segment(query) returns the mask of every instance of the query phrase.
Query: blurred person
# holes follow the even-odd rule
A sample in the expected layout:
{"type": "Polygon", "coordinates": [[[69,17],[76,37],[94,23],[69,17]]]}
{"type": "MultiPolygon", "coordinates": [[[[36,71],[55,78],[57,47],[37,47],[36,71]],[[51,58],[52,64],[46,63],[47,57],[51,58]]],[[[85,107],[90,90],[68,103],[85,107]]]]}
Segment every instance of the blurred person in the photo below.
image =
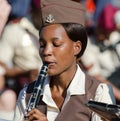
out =
{"type": "MultiPolygon", "coordinates": [[[[4,76],[4,70],[1,69],[0,72],[0,119],[1,121],[4,120],[10,120],[12,121],[13,116],[16,103],[16,97],[17,99],[16,93],[12,90],[8,88],[6,88],[6,84],[5,84],[6,82],[4,76]],[[7,101],[9,100],[10,102],[7,101]]],[[[3,32],[5,26],[6,26],[11,10],[11,7],[9,3],[5,0],[0,0],[0,39],[2,35],[2,31],[3,32]]]]}
{"type": "Polygon", "coordinates": [[[116,11],[116,13],[114,15],[114,16],[113,20],[114,18],[115,30],[110,33],[109,38],[110,43],[109,41],[109,43],[112,47],[113,45],[113,51],[117,54],[118,62],[115,63],[120,63],[120,10],[116,11]]]}
{"type": "Polygon", "coordinates": [[[33,5],[28,9],[30,9],[30,13],[29,14],[31,15],[30,19],[26,17],[18,18],[17,17],[9,21],[4,30],[1,38],[0,47],[1,51],[0,52],[0,71],[3,71],[4,75],[9,79],[16,80],[12,82],[16,83],[14,84],[16,85],[12,88],[15,88],[15,90],[18,90],[17,93],[19,92],[19,88],[20,89],[26,84],[24,83],[29,83],[30,81],[35,80],[38,74],[39,69],[42,64],[41,59],[39,56],[38,50],[39,46],[38,36],[38,32],[39,24],[41,23],[37,23],[37,19],[39,19],[39,8],[35,8],[37,7],[31,3],[33,5]],[[37,13],[36,15],[36,11],[37,9],[37,13]],[[34,19],[33,21],[33,17],[34,15],[34,19]],[[37,14],[37,18],[36,16],[37,14]]]}
{"type": "MultiPolygon", "coordinates": [[[[101,118],[91,111],[89,109],[86,105],[87,101],[91,99],[102,102],[111,103],[115,103],[115,99],[112,90],[111,86],[104,83],[101,83],[86,75],[77,63],[77,59],[81,57],[86,49],[87,41],[87,35],[85,27],[85,10],[84,6],[79,3],[73,1],[67,0],[57,1],[59,0],[42,0],[41,3],[41,10],[42,14],[41,18],[42,24],[39,31],[39,42],[40,46],[39,51],[40,57],[42,58],[43,64],[48,64],[48,69],[47,74],[48,74],[44,82],[43,87],[40,94],[38,98],[40,99],[37,106],[26,113],[27,104],[34,91],[34,87],[36,83],[36,80],[21,90],[17,102],[16,109],[13,121],[29,121],[33,120],[42,121],[79,121],[77,120],[84,121],[102,121],[101,118]],[[23,119],[25,115],[26,119],[23,119]]],[[[31,102],[30,107],[32,106],[34,102],[31,102]]],[[[35,93],[34,98],[37,99],[36,95],[35,93]]],[[[35,91],[37,88],[35,86],[35,91]]]]}
{"type": "MultiPolygon", "coordinates": [[[[16,78],[22,75],[23,73],[23,75],[27,74],[26,76],[29,74],[30,70],[33,72],[32,70],[34,70],[39,71],[40,67],[40,65],[42,65],[41,59],[40,59],[38,51],[38,38],[37,36],[38,32],[37,30],[31,22],[31,21],[26,18],[22,18],[20,19],[16,19],[8,23],[5,28],[3,32],[0,44],[0,50],[1,48],[0,55],[0,59],[1,71],[4,71],[5,75],[14,79],[15,76],[16,78]]],[[[33,74],[32,78],[34,76],[33,74]]],[[[34,74],[36,74],[35,72],[34,74]]]]}
{"type": "MultiPolygon", "coordinates": [[[[109,40],[108,40],[106,35],[104,35],[104,32],[102,32],[99,30],[96,34],[94,30],[93,33],[89,34],[88,45],[84,54],[81,58],[81,62],[83,65],[83,67],[88,74],[94,77],[98,80],[102,82],[104,82],[112,85],[113,87],[114,94],[118,102],[116,103],[120,103],[120,83],[118,76],[112,80],[109,77],[113,76],[113,73],[116,72],[117,68],[119,68],[120,67],[120,63],[115,63],[117,62],[113,60],[115,59],[114,56],[115,56],[111,51],[111,50],[107,48],[109,45],[109,40]]],[[[97,30],[100,29],[101,28],[97,28],[97,30]]],[[[118,59],[117,60],[118,62],[118,59]]]]}
{"type": "Polygon", "coordinates": [[[96,26],[100,26],[104,31],[109,32],[109,33],[115,29],[114,18],[113,20],[115,12],[119,10],[120,10],[119,4],[118,0],[101,0],[103,1],[99,0],[96,0],[96,9],[94,15],[94,21],[96,22],[96,26]],[[114,5],[118,3],[118,6],[114,5]]]}
{"type": "Polygon", "coordinates": [[[115,12],[114,17],[115,30],[112,31],[109,36],[109,45],[106,47],[109,48],[111,51],[113,56],[114,62],[115,64],[116,62],[116,70],[109,78],[111,81],[112,82],[114,83],[114,80],[116,80],[116,85],[118,85],[120,89],[120,10],[119,10],[115,12]]]}
{"type": "Polygon", "coordinates": [[[9,3],[8,4],[7,0],[0,0],[0,38],[2,33],[2,32],[5,26],[7,21],[8,21],[9,15],[11,11],[11,7],[9,3]],[[3,13],[3,11],[4,11],[4,12],[3,13]]]}

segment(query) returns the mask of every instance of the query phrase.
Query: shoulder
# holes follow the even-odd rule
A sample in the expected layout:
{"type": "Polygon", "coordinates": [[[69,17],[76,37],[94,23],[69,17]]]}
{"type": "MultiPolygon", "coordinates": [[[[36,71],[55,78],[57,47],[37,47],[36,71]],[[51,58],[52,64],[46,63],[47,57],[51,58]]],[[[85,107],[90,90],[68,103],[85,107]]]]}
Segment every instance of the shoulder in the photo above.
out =
{"type": "Polygon", "coordinates": [[[101,82],[97,80],[93,77],[87,74],[85,76],[86,83],[86,87],[89,88],[94,87],[98,87],[98,86],[101,82]]]}
{"type": "Polygon", "coordinates": [[[102,102],[111,103],[109,104],[114,103],[114,105],[116,101],[115,100],[114,93],[113,95],[113,90],[111,85],[104,83],[100,83],[102,84],[99,84],[98,88],[97,88],[95,96],[95,100],[98,101],[102,102]]]}
{"type": "Polygon", "coordinates": [[[86,74],[85,78],[86,76],[85,81],[85,89],[87,96],[88,99],[93,99],[94,98],[96,93],[95,93],[97,89],[100,84],[100,81],[97,80],[93,77],[86,74]]]}

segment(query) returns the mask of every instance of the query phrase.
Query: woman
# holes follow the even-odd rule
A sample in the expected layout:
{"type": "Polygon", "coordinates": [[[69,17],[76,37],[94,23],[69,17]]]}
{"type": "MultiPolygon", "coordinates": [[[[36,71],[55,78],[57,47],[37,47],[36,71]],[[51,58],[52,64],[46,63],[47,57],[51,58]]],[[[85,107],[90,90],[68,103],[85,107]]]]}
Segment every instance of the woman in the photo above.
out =
{"type": "Polygon", "coordinates": [[[77,59],[81,57],[85,50],[87,43],[87,34],[85,28],[83,24],[83,13],[84,9],[81,5],[75,2],[67,0],[62,2],[53,0],[53,1],[46,0],[41,4],[43,4],[42,13],[43,16],[42,21],[42,26],[39,33],[40,37],[40,47],[39,52],[43,62],[48,64],[48,76],[46,77],[40,98],[39,104],[35,108],[31,110],[26,113],[25,110],[30,96],[33,91],[34,86],[34,82],[30,84],[25,88],[21,92],[18,99],[15,115],[14,121],[23,121],[24,114],[26,117],[25,121],[29,121],[33,120],[40,121],[89,121],[101,121],[100,117],[91,112],[86,105],[87,101],[91,99],[104,102],[111,103],[115,103],[115,99],[113,93],[111,89],[108,85],[99,83],[99,82],[85,75],[85,74],[77,64],[77,59]],[[62,14],[58,14],[58,11],[64,8],[64,12],[62,14]],[[80,8],[78,19],[76,18],[76,14],[73,14],[78,12],[79,8],[80,8]],[[70,19],[71,11],[73,16],[70,19]],[[61,19],[60,15],[65,16],[61,19]],[[52,14],[47,13],[48,11],[52,14]],[[58,19],[55,17],[57,15],[58,19]],[[54,11],[56,11],[55,13],[54,15],[54,11]],[[47,18],[45,17],[47,14],[47,18]]]}

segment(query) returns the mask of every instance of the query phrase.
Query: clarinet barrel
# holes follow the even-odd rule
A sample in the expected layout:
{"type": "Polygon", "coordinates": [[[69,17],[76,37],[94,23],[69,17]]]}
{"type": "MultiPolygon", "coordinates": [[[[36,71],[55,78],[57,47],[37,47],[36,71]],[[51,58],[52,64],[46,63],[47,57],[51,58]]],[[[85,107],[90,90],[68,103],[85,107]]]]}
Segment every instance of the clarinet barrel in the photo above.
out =
{"type": "Polygon", "coordinates": [[[34,87],[33,92],[29,100],[26,110],[26,112],[28,112],[32,109],[36,107],[39,101],[40,96],[41,92],[43,89],[44,81],[46,77],[48,68],[48,65],[46,64],[45,63],[42,67],[37,80],[35,83],[34,87]]]}

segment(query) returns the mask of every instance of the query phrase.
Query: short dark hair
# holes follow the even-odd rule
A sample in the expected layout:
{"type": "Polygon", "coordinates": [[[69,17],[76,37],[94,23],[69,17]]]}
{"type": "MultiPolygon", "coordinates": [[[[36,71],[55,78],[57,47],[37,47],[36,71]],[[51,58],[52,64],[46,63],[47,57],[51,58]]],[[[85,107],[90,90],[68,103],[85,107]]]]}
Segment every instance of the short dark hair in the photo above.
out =
{"type": "Polygon", "coordinates": [[[76,42],[76,41],[80,40],[82,44],[82,49],[78,55],[77,54],[77,58],[81,57],[83,54],[86,48],[87,44],[87,32],[85,26],[82,25],[77,23],[61,23],[61,24],[64,28],[68,36],[72,41],[76,42]]]}
{"type": "MultiPolygon", "coordinates": [[[[85,26],[81,25],[83,24],[73,23],[59,23],[62,25],[66,32],[68,36],[71,40],[75,42],[79,40],[80,40],[82,44],[82,48],[80,52],[77,56],[77,58],[80,58],[83,54],[86,48],[87,44],[87,32],[85,26]]],[[[43,27],[44,27],[46,26],[41,26],[39,30],[39,35],[41,31],[43,27]]]]}

